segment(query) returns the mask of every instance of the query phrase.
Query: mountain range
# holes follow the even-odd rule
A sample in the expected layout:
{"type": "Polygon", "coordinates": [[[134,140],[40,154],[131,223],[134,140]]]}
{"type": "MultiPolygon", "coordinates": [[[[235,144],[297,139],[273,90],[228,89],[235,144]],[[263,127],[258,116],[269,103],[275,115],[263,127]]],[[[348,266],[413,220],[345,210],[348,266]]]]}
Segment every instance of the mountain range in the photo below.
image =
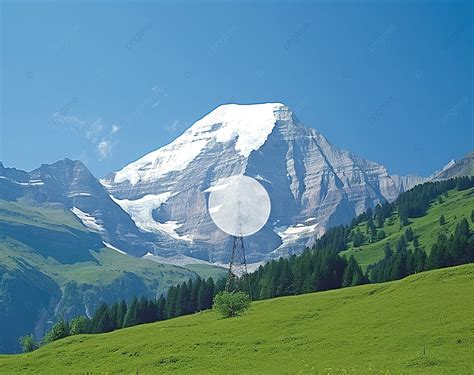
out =
{"type": "Polygon", "coordinates": [[[429,177],[391,175],[383,165],[362,158],[334,146],[318,131],[301,123],[291,109],[280,102],[248,105],[230,104],[219,106],[194,124],[174,141],[148,154],[99,180],[92,175],[83,163],[66,159],[50,165],[43,165],[30,172],[5,167],[0,162],[0,198],[9,201],[20,199],[28,204],[64,208],[71,211],[92,232],[99,234],[103,242],[129,254],[167,263],[180,264],[207,262],[220,264],[228,261],[231,239],[213,223],[207,210],[207,200],[214,185],[222,178],[243,174],[257,179],[269,193],[272,205],[270,218],[262,230],[246,239],[247,261],[254,264],[296,252],[310,244],[329,227],[347,223],[355,216],[383,201],[393,201],[401,193],[422,182],[471,174],[473,169],[473,152],[459,162],[452,161],[429,177]]]}
{"type": "Polygon", "coordinates": [[[207,210],[208,195],[221,178],[237,175],[247,175],[259,181],[269,194],[272,206],[269,220],[261,231],[245,239],[247,260],[253,267],[271,259],[301,251],[328,228],[349,222],[357,215],[381,202],[395,200],[399,194],[422,182],[474,174],[474,153],[459,161],[452,161],[429,177],[390,175],[384,166],[339,149],[314,129],[303,125],[287,106],[277,103],[220,106],[198,121],[171,143],[98,180],[82,162],[65,159],[52,164],[44,164],[30,172],[0,165],[0,321],[4,327],[0,340],[0,352],[18,351],[18,336],[32,332],[40,338],[58,316],[69,318],[82,314],[90,316],[102,302],[112,302],[122,298],[127,300],[136,295],[156,297],[170,286],[197,276],[220,278],[226,271],[216,266],[228,262],[232,240],[213,223],[207,210]]]}
{"type": "MultiPolygon", "coordinates": [[[[208,194],[219,180],[226,177],[243,174],[257,179],[268,191],[272,205],[270,218],[262,230],[246,239],[247,259],[252,263],[288,255],[310,244],[329,227],[349,222],[355,216],[383,201],[393,201],[402,192],[418,184],[438,177],[423,178],[415,175],[407,176],[390,175],[385,167],[375,162],[364,159],[334,146],[318,131],[301,123],[290,108],[279,102],[249,105],[226,104],[218,107],[196,122],[173,142],[146,155],[100,180],[115,202],[128,212],[141,231],[157,236],[155,254],[162,256],[184,255],[212,262],[227,262],[231,239],[214,225],[207,210],[208,194]]],[[[442,172],[444,177],[452,175],[454,164],[450,163],[442,172]]]]}

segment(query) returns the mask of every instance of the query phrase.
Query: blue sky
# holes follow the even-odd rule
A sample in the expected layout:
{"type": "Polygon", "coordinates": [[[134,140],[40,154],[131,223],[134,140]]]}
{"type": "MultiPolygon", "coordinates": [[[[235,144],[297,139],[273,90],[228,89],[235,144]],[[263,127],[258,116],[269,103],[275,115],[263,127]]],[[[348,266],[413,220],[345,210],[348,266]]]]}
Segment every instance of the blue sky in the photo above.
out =
{"type": "Polygon", "coordinates": [[[128,2],[2,2],[1,9],[1,126],[0,158],[6,165],[28,170],[66,157],[83,160],[96,175],[100,177],[171,141],[195,121],[222,103],[282,102],[291,107],[302,122],[320,131],[335,145],[385,165],[391,173],[427,175],[453,158],[458,159],[474,148],[473,111],[473,2],[366,2],[358,1],[336,2],[128,2]]]}

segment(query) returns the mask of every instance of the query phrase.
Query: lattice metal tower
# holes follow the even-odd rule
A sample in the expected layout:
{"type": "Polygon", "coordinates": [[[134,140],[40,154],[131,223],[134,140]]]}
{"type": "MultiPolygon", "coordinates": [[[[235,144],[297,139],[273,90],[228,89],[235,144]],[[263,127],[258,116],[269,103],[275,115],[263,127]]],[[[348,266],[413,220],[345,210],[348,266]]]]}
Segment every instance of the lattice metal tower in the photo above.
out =
{"type": "Polygon", "coordinates": [[[250,236],[258,232],[265,224],[269,218],[271,207],[270,199],[265,189],[259,182],[252,178],[244,175],[238,175],[219,180],[217,184],[212,186],[208,204],[208,211],[215,224],[223,231],[232,237],[232,251],[230,256],[229,269],[225,289],[228,291],[234,291],[240,289],[248,289],[249,295],[251,291],[250,282],[250,278],[248,274],[244,242],[244,237],[250,236]],[[244,288],[242,281],[248,284],[244,288]]]}
{"type": "Polygon", "coordinates": [[[226,291],[232,291],[237,289],[237,281],[242,278],[248,275],[243,236],[233,236],[233,243],[231,256],[230,261],[228,274],[226,284],[226,291]]]}

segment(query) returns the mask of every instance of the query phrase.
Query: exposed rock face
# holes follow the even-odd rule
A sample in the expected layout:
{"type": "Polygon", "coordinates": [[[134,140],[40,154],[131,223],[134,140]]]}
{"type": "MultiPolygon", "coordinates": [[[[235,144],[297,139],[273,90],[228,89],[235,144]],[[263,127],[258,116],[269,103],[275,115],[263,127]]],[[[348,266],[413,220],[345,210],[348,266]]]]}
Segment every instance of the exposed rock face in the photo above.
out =
{"type": "Polygon", "coordinates": [[[108,192],[90,172],[82,162],[65,159],[49,165],[44,164],[40,167],[30,172],[23,171],[12,168],[6,168],[0,163],[0,199],[9,200],[21,199],[31,204],[61,206],[65,209],[70,210],[92,231],[100,234],[103,240],[116,246],[134,255],[142,255],[153,249],[152,243],[147,240],[147,236],[138,229],[127,213],[110,198],[108,192]]]}
{"type": "Polygon", "coordinates": [[[474,175],[474,150],[459,161],[452,160],[442,169],[431,176],[431,179],[436,180],[440,180],[452,178],[456,177],[469,176],[474,175]]]}
{"type": "Polygon", "coordinates": [[[393,201],[398,195],[420,181],[416,178],[391,177],[383,166],[356,156],[332,145],[318,132],[301,124],[289,108],[279,102],[253,105],[222,105],[197,122],[173,142],[143,157],[101,180],[119,205],[129,213],[140,229],[159,236],[155,253],[167,256],[183,254],[219,262],[228,260],[229,238],[214,225],[207,211],[208,190],[221,178],[242,174],[256,178],[267,190],[271,198],[272,208],[269,220],[265,227],[246,241],[248,261],[255,262],[290,253],[310,242],[327,227],[348,222],[356,215],[384,200],[393,201]]]}

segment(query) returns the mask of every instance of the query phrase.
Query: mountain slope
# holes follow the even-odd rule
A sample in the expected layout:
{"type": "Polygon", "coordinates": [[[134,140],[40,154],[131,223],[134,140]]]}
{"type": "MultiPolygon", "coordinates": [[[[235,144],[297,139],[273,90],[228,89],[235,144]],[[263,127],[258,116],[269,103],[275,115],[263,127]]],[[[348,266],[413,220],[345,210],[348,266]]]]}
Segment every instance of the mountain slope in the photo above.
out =
{"type": "Polygon", "coordinates": [[[474,175],[474,150],[465,157],[458,161],[453,160],[446,165],[443,169],[435,173],[431,178],[437,180],[447,179],[455,177],[470,176],[474,175]]]}
{"type": "Polygon", "coordinates": [[[44,164],[40,167],[30,172],[23,171],[12,168],[5,168],[0,162],[0,199],[11,201],[19,200],[31,205],[40,205],[44,207],[60,207],[72,211],[88,229],[99,234],[103,240],[131,254],[140,256],[152,251],[154,247],[145,234],[138,229],[132,219],[110,198],[108,193],[82,162],[65,159],[52,164],[44,164]]]}
{"type": "Polygon", "coordinates": [[[289,108],[278,102],[252,105],[231,104],[220,106],[198,121],[171,143],[143,157],[101,180],[119,205],[129,213],[139,228],[158,237],[157,255],[171,256],[181,254],[212,261],[228,261],[230,239],[213,224],[207,211],[207,201],[210,189],[221,178],[243,174],[256,178],[268,190],[272,203],[272,211],[267,225],[258,233],[248,238],[247,258],[250,263],[290,254],[313,242],[315,235],[323,233],[326,227],[348,222],[352,217],[382,201],[393,201],[399,193],[417,183],[417,177],[391,177],[383,166],[339,149],[331,144],[318,132],[301,124],[289,108]]]}
{"type": "Polygon", "coordinates": [[[169,286],[196,277],[196,273],[184,268],[137,258],[110,248],[105,247],[99,234],[88,230],[72,212],[61,208],[48,208],[28,205],[20,202],[9,202],[0,200],[0,324],[2,331],[0,338],[0,352],[14,352],[19,350],[18,337],[33,332],[38,339],[51,326],[48,321],[62,315],[67,318],[93,313],[100,303],[105,302],[111,303],[122,298],[128,300],[134,296],[146,295],[150,297],[157,296],[166,291],[169,286]]]}
{"type": "Polygon", "coordinates": [[[241,317],[221,320],[212,311],[166,321],[122,330],[107,334],[70,337],[45,346],[32,353],[13,356],[0,356],[0,368],[7,373],[26,372],[49,373],[119,372],[136,373],[168,373],[173,371],[181,373],[348,373],[364,374],[371,373],[469,374],[474,370],[474,363],[470,354],[474,348],[469,318],[474,308],[474,301],[468,297],[474,286],[474,265],[468,265],[421,273],[399,281],[275,299],[253,303],[249,313],[241,317]]]}
{"type": "MultiPolygon", "coordinates": [[[[439,234],[446,234],[448,237],[454,231],[456,224],[460,222],[464,217],[470,221],[471,212],[474,210],[474,188],[461,191],[454,189],[448,191],[448,195],[441,194],[441,202],[437,199],[433,200],[428,209],[426,215],[419,217],[409,219],[410,224],[406,226],[401,226],[400,219],[397,211],[394,211],[390,217],[385,220],[383,227],[376,230],[380,231],[384,230],[386,238],[369,243],[367,240],[360,246],[355,248],[352,240],[348,241],[348,249],[340,253],[349,258],[352,254],[363,268],[364,268],[384,258],[384,248],[388,242],[393,250],[395,250],[396,243],[404,234],[407,228],[411,228],[421,247],[429,254],[432,246],[437,240],[439,234]],[[444,225],[440,225],[439,220],[442,214],[445,218],[446,222],[444,225]]],[[[367,234],[367,221],[363,221],[357,227],[353,229],[352,234],[358,229],[364,234],[367,234]]],[[[413,243],[409,243],[407,248],[414,249],[413,243]]]]}

